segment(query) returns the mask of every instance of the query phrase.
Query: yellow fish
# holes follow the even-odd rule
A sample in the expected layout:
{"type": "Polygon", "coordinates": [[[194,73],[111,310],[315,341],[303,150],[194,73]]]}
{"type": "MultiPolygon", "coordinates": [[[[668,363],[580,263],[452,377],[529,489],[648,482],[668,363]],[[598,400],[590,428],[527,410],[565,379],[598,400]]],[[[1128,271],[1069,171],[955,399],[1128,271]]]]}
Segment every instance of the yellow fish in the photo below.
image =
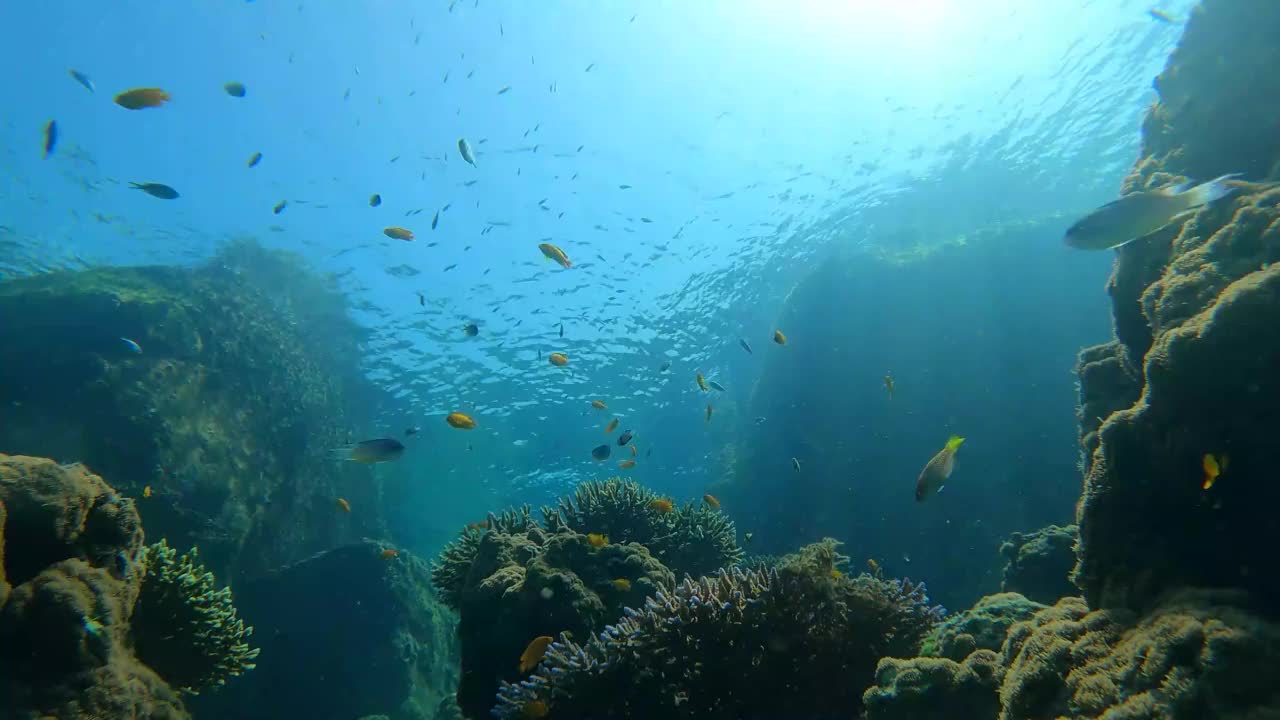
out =
{"type": "Polygon", "coordinates": [[[550,364],[560,367],[566,366],[569,361],[565,354],[558,352],[553,352],[549,354],[549,360],[550,364]]]}
{"type": "Polygon", "coordinates": [[[116,104],[127,109],[136,110],[147,108],[160,107],[171,99],[167,92],[158,88],[141,88],[130,90],[119,94],[113,99],[116,104]]]}
{"type": "Polygon", "coordinates": [[[1202,490],[1209,490],[1215,483],[1217,479],[1227,467],[1229,460],[1228,456],[1223,455],[1220,462],[1213,454],[1205,454],[1202,459],[1203,479],[1202,490]]]}
{"type": "Polygon", "coordinates": [[[150,498],[152,495],[152,488],[149,484],[143,488],[143,498],[150,498]]]}
{"type": "Polygon", "coordinates": [[[962,437],[954,435],[949,438],[943,449],[938,452],[928,463],[919,475],[916,486],[915,495],[917,502],[921,502],[930,494],[940,491],[947,481],[954,470],[955,458],[955,453],[964,441],[962,437]]]}
{"type": "Polygon", "coordinates": [[[630,579],[620,578],[612,581],[612,584],[615,589],[622,592],[626,592],[630,590],[632,585],[630,579]]]}
{"type": "Polygon", "coordinates": [[[697,372],[695,377],[698,387],[704,392],[709,392],[709,387],[704,377],[701,372],[697,372]]]}
{"type": "Polygon", "coordinates": [[[596,409],[603,410],[607,409],[607,404],[600,400],[592,400],[591,403],[592,407],[596,409]]]}
{"type": "Polygon", "coordinates": [[[549,636],[537,636],[528,645],[522,654],[519,661],[519,672],[524,673],[533,669],[543,658],[549,645],[555,640],[549,636]]]}
{"type": "Polygon", "coordinates": [[[392,226],[384,229],[384,235],[390,238],[406,241],[410,241],[414,240],[414,236],[413,232],[405,228],[396,226],[392,226]]]}
{"type": "Polygon", "coordinates": [[[787,342],[787,337],[783,334],[781,330],[775,330],[773,336],[774,342],[780,345],[785,345],[787,342]]]}
{"type": "Polygon", "coordinates": [[[541,243],[538,247],[547,259],[555,261],[564,268],[572,268],[572,263],[564,251],[554,244],[548,243],[541,243]]]}
{"type": "Polygon", "coordinates": [[[606,535],[595,533],[590,533],[586,535],[589,546],[596,548],[600,548],[608,544],[608,538],[606,535]]]}
{"type": "Polygon", "coordinates": [[[477,427],[475,420],[467,414],[460,412],[452,412],[446,418],[446,422],[452,427],[459,429],[469,430],[477,427]]]}

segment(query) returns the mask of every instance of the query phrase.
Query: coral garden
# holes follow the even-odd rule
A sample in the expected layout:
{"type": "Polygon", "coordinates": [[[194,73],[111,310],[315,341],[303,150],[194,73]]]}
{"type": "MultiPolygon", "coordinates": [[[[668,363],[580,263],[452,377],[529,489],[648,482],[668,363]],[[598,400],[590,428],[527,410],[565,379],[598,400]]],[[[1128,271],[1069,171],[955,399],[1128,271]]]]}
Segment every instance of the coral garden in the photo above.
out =
{"type": "Polygon", "coordinates": [[[351,416],[364,392],[356,349],[362,335],[347,315],[347,302],[332,283],[305,270],[300,258],[243,241],[228,245],[206,263],[193,267],[115,267],[53,273],[0,281],[0,401],[7,415],[0,427],[0,450],[86,463],[131,497],[150,496],[136,507],[152,536],[165,537],[176,547],[201,546],[203,560],[221,576],[258,573],[362,534],[382,535],[375,486],[348,482],[342,493],[365,511],[339,520],[326,511],[345,470],[328,461],[328,449],[347,443],[351,416]]]}

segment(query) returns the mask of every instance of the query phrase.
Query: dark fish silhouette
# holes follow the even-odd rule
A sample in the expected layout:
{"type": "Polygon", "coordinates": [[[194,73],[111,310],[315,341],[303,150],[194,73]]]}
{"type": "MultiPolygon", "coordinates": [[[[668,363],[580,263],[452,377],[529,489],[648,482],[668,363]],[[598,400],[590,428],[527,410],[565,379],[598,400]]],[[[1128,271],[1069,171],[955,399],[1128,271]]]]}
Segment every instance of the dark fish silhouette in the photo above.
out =
{"type": "Polygon", "coordinates": [[[131,182],[130,185],[133,189],[138,189],[154,197],[169,200],[176,199],[181,196],[176,190],[166,185],[158,183],[141,183],[131,182]]]}
{"type": "Polygon", "coordinates": [[[45,136],[44,149],[44,158],[46,159],[50,157],[54,151],[57,142],[58,134],[56,121],[50,120],[45,127],[44,132],[45,136]]]}

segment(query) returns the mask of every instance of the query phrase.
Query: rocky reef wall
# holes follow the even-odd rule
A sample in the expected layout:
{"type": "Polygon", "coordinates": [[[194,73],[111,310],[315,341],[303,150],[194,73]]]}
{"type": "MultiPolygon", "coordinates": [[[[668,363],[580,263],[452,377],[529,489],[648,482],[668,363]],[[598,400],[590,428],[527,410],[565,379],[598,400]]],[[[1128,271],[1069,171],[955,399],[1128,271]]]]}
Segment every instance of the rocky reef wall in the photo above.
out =
{"type": "Polygon", "coordinates": [[[347,443],[351,421],[368,392],[359,377],[357,346],[362,334],[347,316],[345,300],[329,282],[306,271],[300,258],[245,242],[232,243],[198,267],[107,268],[49,274],[0,282],[0,404],[6,417],[0,425],[0,451],[46,456],[67,462],[84,462],[138,502],[137,509],[153,538],[165,537],[176,549],[199,545],[204,560],[222,577],[259,573],[342,541],[382,534],[376,483],[341,483],[348,470],[329,460],[328,449],[347,443]],[[342,494],[362,512],[347,515],[333,512],[334,496],[342,494]]]}
{"type": "Polygon", "coordinates": [[[1181,41],[1154,85],[1160,96],[1144,121],[1142,155],[1124,184],[1125,192],[1233,173],[1242,174],[1234,195],[1119,249],[1108,286],[1113,306],[1115,340],[1080,354],[1080,437],[1084,454],[1085,492],[1078,509],[1080,544],[1075,578],[1091,607],[1144,608],[1168,590],[1184,585],[1243,588],[1274,604],[1280,600],[1280,567],[1272,550],[1280,536],[1274,510],[1280,498],[1274,467],[1276,439],[1280,434],[1280,264],[1280,77],[1266,70],[1280,64],[1280,5],[1260,0],[1206,0],[1191,14],[1181,41]],[[1205,456],[1221,464],[1222,474],[1206,488],[1205,456]]]}

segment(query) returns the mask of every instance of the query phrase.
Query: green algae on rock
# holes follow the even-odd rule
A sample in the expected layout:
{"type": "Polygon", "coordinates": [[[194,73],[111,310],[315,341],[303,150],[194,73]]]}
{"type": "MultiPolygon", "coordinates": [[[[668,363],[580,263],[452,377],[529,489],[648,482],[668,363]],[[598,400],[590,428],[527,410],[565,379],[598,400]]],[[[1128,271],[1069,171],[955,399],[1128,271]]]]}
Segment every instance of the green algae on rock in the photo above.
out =
{"type": "Polygon", "coordinates": [[[183,720],[189,717],[177,692],[133,655],[130,621],[142,582],[143,533],[135,505],[81,465],[60,465],[46,458],[0,455],[0,568],[0,588],[12,586],[10,593],[0,592],[0,706],[0,717],[47,717],[72,718],[143,717],[155,720],[183,720]]]}
{"type": "Polygon", "coordinates": [[[953,615],[937,625],[925,639],[920,652],[921,656],[945,658],[959,662],[976,650],[983,649],[995,651],[1001,648],[1008,630],[1015,623],[1028,619],[1046,606],[1016,593],[1007,592],[985,597],[968,610],[953,615]]]}
{"type": "Polygon", "coordinates": [[[163,540],[146,547],[142,560],[146,569],[141,592],[132,620],[132,631],[136,654],[141,660],[158,671],[172,685],[192,694],[223,684],[229,679],[253,669],[259,650],[248,645],[252,630],[237,615],[229,587],[219,587],[213,575],[201,564],[195,547],[180,555],[163,540]]]}
{"type": "Polygon", "coordinates": [[[222,577],[262,571],[360,533],[375,534],[379,521],[377,489],[368,482],[334,491],[343,474],[360,472],[329,463],[326,451],[345,442],[352,410],[366,390],[358,368],[358,341],[363,335],[347,315],[347,303],[332,281],[309,273],[300,258],[243,241],[229,244],[206,263],[192,267],[117,267],[52,273],[0,282],[0,400],[6,408],[6,422],[0,425],[0,449],[84,462],[116,483],[121,493],[140,498],[148,485],[154,494],[137,507],[151,534],[183,547],[200,545],[204,561],[222,577]],[[338,521],[327,509],[339,493],[368,511],[338,521]],[[138,343],[143,352],[133,352],[123,339],[138,343]],[[251,542],[258,551],[240,553],[251,542]]]}

